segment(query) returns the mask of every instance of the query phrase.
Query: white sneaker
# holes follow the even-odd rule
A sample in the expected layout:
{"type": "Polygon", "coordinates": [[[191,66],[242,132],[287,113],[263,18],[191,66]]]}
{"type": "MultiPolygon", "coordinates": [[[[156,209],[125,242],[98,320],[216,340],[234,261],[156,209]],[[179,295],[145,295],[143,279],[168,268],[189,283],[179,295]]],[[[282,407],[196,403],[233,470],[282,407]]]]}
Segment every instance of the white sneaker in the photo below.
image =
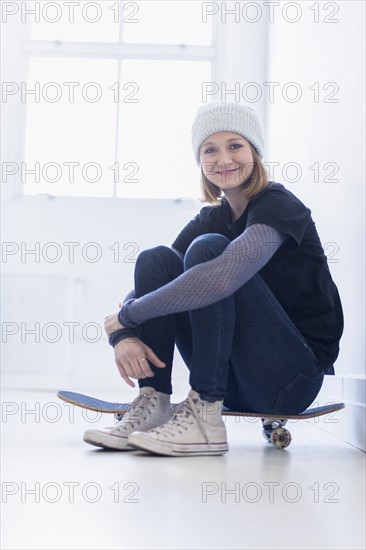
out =
{"type": "Polygon", "coordinates": [[[196,391],[191,390],[186,400],[174,409],[174,414],[172,419],[163,425],[145,432],[135,431],[128,437],[128,444],[137,448],[154,453],[171,456],[221,455],[228,451],[226,428],[221,416],[221,410],[222,400],[213,403],[202,400],[196,391]]]}
{"type": "Polygon", "coordinates": [[[103,448],[119,450],[135,450],[128,443],[128,436],[135,430],[146,431],[161,425],[168,421],[172,418],[172,409],[170,403],[170,395],[158,392],[153,387],[144,387],[140,389],[140,393],[132,403],[122,419],[112,427],[101,429],[92,429],[85,432],[83,438],[85,442],[103,448]]]}

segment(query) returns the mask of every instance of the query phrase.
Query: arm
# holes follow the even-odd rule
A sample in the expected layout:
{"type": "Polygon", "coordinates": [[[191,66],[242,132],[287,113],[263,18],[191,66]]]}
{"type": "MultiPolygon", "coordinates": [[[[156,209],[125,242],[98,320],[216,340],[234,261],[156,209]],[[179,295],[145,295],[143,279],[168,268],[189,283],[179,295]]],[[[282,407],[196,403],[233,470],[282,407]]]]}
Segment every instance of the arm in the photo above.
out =
{"type": "Polygon", "coordinates": [[[242,286],[267,263],[287,237],[270,226],[263,224],[253,224],[227,246],[222,254],[213,259],[194,266],[172,281],[162,287],[139,298],[130,300],[124,304],[118,316],[119,322],[125,326],[133,327],[149,319],[173,313],[201,308],[226,298],[235,292],[242,286]]]}
{"type": "Polygon", "coordinates": [[[137,298],[136,297],[135,292],[133,288],[132,291],[131,289],[122,301],[121,301],[120,305],[121,305],[131,299],[137,298]]]}
{"type": "MultiPolygon", "coordinates": [[[[137,298],[136,297],[135,290],[133,289],[128,292],[128,293],[125,297],[120,303],[120,307],[122,307],[122,303],[123,304],[129,300],[137,298]]],[[[182,260],[184,259],[184,255],[178,250],[172,246],[171,245],[172,250],[178,254],[182,260]]]]}

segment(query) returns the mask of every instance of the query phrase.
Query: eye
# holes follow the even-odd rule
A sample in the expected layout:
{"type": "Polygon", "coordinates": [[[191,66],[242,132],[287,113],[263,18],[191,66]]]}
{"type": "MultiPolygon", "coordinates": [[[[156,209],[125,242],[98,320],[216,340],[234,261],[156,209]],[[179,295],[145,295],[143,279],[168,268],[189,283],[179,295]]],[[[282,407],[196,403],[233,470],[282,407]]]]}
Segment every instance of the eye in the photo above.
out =
{"type": "Polygon", "coordinates": [[[238,149],[244,146],[240,143],[233,143],[232,145],[231,143],[231,148],[238,149]]]}
{"type": "Polygon", "coordinates": [[[204,149],[203,153],[205,154],[209,154],[213,152],[214,150],[214,148],[213,147],[209,147],[206,149],[204,149]]]}

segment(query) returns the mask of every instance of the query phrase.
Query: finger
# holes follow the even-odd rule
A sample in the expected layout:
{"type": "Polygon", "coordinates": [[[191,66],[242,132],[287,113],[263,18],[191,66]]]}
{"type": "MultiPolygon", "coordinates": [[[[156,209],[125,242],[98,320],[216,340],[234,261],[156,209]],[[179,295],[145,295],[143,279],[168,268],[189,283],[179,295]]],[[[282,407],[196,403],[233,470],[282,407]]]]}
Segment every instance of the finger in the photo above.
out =
{"type": "Polygon", "coordinates": [[[155,376],[154,372],[152,371],[150,366],[147,360],[147,358],[144,359],[146,360],[139,362],[141,369],[144,375],[144,377],[151,377],[155,376]]]}
{"type": "Polygon", "coordinates": [[[137,379],[146,377],[142,369],[141,365],[137,359],[132,359],[134,360],[131,360],[129,365],[129,369],[131,373],[130,376],[132,376],[137,379]]]}
{"type": "Polygon", "coordinates": [[[120,374],[123,379],[129,386],[134,387],[135,387],[135,383],[128,377],[122,365],[119,365],[117,362],[117,366],[120,374]]]}
{"type": "Polygon", "coordinates": [[[115,332],[119,327],[119,323],[115,319],[111,319],[111,320],[105,323],[105,331],[108,332],[115,332]]]}
{"type": "Polygon", "coordinates": [[[126,372],[128,376],[138,379],[142,378],[151,377],[155,375],[151,370],[146,358],[142,361],[135,358],[127,358],[127,356],[124,360],[124,367],[126,372]]]}
{"type": "Polygon", "coordinates": [[[153,351],[152,349],[147,346],[145,348],[145,353],[148,358],[153,364],[159,368],[165,368],[166,366],[166,364],[161,361],[156,355],[153,351]]]}
{"type": "Polygon", "coordinates": [[[129,362],[125,361],[123,366],[126,373],[129,377],[137,379],[138,378],[135,374],[134,370],[132,366],[129,362]]]}
{"type": "Polygon", "coordinates": [[[122,364],[121,361],[120,361],[116,359],[116,364],[120,374],[125,382],[130,386],[133,388],[135,387],[135,383],[129,378],[130,374],[129,375],[128,369],[126,369],[125,365],[122,364]]]}
{"type": "Polygon", "coordinates": [[[128,375],[137,378],[145,378],[148,376],[154,376],[154,373],[152,372],[147,360],[143,355],[145,350],[139,346],[138,350],[135,349],[124,356],[124,366],[128,375]],[[143,357],[143,360],[137,358],[143,356],[143,357]]]}

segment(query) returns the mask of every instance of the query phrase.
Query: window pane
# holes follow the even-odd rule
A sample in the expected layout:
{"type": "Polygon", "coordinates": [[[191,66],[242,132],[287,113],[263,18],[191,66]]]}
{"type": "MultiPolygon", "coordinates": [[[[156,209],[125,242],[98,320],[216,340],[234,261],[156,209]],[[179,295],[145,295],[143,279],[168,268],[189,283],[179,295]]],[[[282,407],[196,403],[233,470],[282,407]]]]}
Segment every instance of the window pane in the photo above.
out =
{"type": "Polygon", "coordinates": [[[35,163],[39,163],[38,173],[40,181],[36,181],[37,175],[25,174],[24,193],[31,195],[41,193],[56,195],[87,196],[111,196],[113,192],[113,172],[110,168],[114,162],[116,131],[116,105],[113,94],[109,88],[117,79],[117,61],[113,60],[66,58],[32,58],[30,62],[29,80],[26,89],[35,89],[39,98],[32,95],[26,96],[27,118],[25,157],[25,166],[27,170],[35,167],[35,163]],[[71,163],[78,163],[74,167],[71,163]]]}
{"type": "Polygon", "coordinates": [[[210,62],[187,61],[127,60],[122,63],[122,78],[128,95],[121,104],[118,149],[119,155],[118,159],[120,169],[118,189],[118,195],[125,197],[169,198],[186,197],[196,197],[200,196],[199,172],[194,160],[191,144],[191,126],[196,109],[202,102],[201,94],[202,82],[209,82],[211,78],[211,66],[210,62]]]}
{"type": "Polygon", "coordinates": [[[119,38],[119,27],[123,11],[120,4],[116,1],[105,1],[91,2],[84,0],[76,2],[66,2],[58,0],[50,2],[21,2],[21,9],[34,10],[34,16],[31,12],[24,13],[24,17],[31,22],[31,40],[38,40],[88,42],[117,42],[119,38]]]}
{"type": "Polygon", "coordinates": [[[134,8],[134,14],[130,17],[124,16],[123,23],[123,42],[136,43],[167,44],[210,45],[212,41],[212,17],[207,16],[207,22],[203,23],[202,8],[202,2],[190,1],[165,1],[147,0],[135,2],[127,2],[132,6],[128,9],[132,13],[133,5],[137,5],[138,11],[134,8]],[[138,21],[133,24],[132,20],[138,21]]]}

